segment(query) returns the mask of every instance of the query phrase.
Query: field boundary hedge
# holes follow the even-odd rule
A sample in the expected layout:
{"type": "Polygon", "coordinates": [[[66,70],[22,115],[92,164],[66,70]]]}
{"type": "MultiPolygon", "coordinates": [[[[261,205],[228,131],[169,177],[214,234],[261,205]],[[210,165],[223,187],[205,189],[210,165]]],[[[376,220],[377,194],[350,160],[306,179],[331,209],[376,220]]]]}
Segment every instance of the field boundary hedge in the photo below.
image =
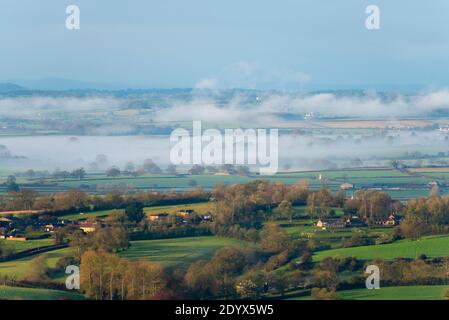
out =
{"type": "Polygon", "coordinates": [[[43,253],[60,249],[68,247],[68,244],[54,244],[56,245],[52,245],[40,247],[29,249],[0,258],[0,262],[3,262],[15,260],[43,253]]]}

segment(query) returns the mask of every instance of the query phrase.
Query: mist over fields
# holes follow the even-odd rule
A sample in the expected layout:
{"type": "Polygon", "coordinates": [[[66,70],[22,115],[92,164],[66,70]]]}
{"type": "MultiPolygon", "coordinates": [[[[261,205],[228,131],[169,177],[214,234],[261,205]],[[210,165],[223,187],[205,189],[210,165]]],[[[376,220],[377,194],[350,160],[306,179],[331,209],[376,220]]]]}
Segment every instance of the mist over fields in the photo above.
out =
{"type": "Polygon", "coordinates": [[[41,96],[38,91],[31,94],[13,96],[0,96],[0,116],[22,119],[39,116],[43,119],[76,112],[83,114],[87,112],[110,112],[129,109],[153,112],[153,120],[161,122],[201,120],[206,121],[241,121],[247,119],[256,118],[261,122],[271,119],[275,120],[279,114],[288,114],[299,116],[309,113],[314,113],[324,117],[361,118],[367,119],[374,118],[383,118],[387,119],[429,116],[438,112],[449,112],[449,90],[432,91],[412,94],[378,93],[374,91],[343,91],[301,94],[250,90],[218,91],[207,89],[195,89],[190,91],[163,91],[159,94],[116,92],[96,92],[60,94],[50,93],[41,96]]]}
{"type": "Polygon", "coordinates": [[[244,90],[222,91],[195,89],[191,90],[134,91],[87,92],[33,92],[1,95],[0,100],[0,145],[4,146],[0,154],[0,165],[22,169],[71,169],[83,167],[89,170],[98,155],[106,155],[108,161],[99,165],[101,170],[114,166],[122,168],[131,161],[137,165],[150,158],[163,167],[169,164],[170,134],[177,126],[190,130],[193,120],[203,121],[203,128],[212,127],[222,130],[232,127],[267,128],[281,128],[279,158],[280,167],[304,170],[317,169],[328,169],[369,165],[384,165],[394,158],[410,158],[419,162],[420,157],[435,157],[434,162],[443,161],[449,151],[448,135],[437,128],[445,125],[445,120],[438,117],[449,112],[449,90],[410,94],[401,94],[368,92],[328,92],[307,94],[244,90]]]}
{"type": "MultiPolygon", "coordinates": [[[[449,151],[449,143],[445,134],[437,132],[422,132],[414,133],[397,131],[378,135],[366,134],[342,134],[335,136],[331,134],[320,134],[316,136],[291,133],[281,135],[279,141],[279,160],[281,168],[287,166],[294,169],[308,170],[315,169],[329,169],[369,165],[386,165],[390,159],[412,156],[418,161],[420,157],[429,154],[436,157],[438,152],[443,152],[445,157],[449,151]]],[[[72,169],[83,167],[90,170],[98,155],[105,155],[108,160],[104,163],[100,164],[98,169],[103,170],[113,166],[123,168],[129,162],[139,165],[146,159],[152,159],[161,166],[167,166],[169,162],[170,142],[168,136],[75,136],[47,136],[7,137],[1,138],[1,144],[5,146],[10,158],[0,156],[0,163],[9,166],[19,169],[72,169]]]]}

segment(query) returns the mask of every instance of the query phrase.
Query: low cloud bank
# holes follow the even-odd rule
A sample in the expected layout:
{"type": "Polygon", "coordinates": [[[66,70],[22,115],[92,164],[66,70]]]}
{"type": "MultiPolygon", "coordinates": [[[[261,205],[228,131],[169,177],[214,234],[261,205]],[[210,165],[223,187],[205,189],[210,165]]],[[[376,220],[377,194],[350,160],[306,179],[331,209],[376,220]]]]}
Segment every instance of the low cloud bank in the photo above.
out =
{"type": "Polygon", "coordinates": [[[244,99],[241,94],[234,97],[224,104],[216,101],[212,98],[197,97],[188,102],[180,101],[173,103],[171,107],[158,109],[155,116],[158,121],[190,121],[194,120],[211,121],[244,121],[250,119],[254,121],[265,121],[269,119],[276,121],[283,113],[301,117],[309,113],[313,113],[318,116],[327,117],[383,118],[395,118],[421,116],[429,115],[435,112],[449,112],[449,90],[444,90],[420,94],[387,96],[372,92],[354,95],[344,95],[336,93],[324,93],[297,95],[289,94],[261,94],[248,103],[248,99],[244,99]]]}

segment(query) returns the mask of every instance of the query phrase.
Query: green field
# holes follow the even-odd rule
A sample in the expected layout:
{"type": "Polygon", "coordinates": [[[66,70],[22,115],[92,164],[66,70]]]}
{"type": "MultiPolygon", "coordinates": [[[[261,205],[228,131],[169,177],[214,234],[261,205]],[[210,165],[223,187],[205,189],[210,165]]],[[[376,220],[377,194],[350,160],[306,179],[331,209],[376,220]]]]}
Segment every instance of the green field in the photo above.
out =
{"type": "Polygon", "coordinates": [[[116,210],[120,211],[124,211],[121,209],[114,209],[110,210],[102,210],[90,212],[80,213],[71,214],[67,215],[62,215],[58,217],[58,218],[62,220],[66,219],[71,220],[76,220],[92,218],[94,217],[101,218],[107,217],[110,213],[116,210]]]}
{"type": "MultiPolygon", "coordinates": [[[[149,214],[154,213],[166,212],[172,214],[170,213],[175,213],[182,209],[191,209],[195,210],[198,214],[204,214],[210,211],[210,203],[205,202],[203,203],[172,205],[160,206],[148,207],[144,208],[145,213],[149,214]]],[[[113,209],[111,210],[102,210],[98,211],[81,213],[65,215],[58,217],[61,219],[78,220],[82,219],[86,219],[94,217],[101,218],[105,218],[114,211],[118,211],[123,212],[123,209],[113,209]]]]}
{"type": "Polygon", "coordinates": [[[251,244],[237,240],[212,236],[206,236],[204,237],[195,237],[171,239],[153,240],[132,241],[129,249],[121,253],[121,256],[131,259],[144,259],[153,262],[159,263],[165,266],[171,267],[175,266],[184,268],[193,262],[203,259],[206,260],[212,257],[216,250],[224,247],[233,246],[251,246],[251,244]]]}
{"type": "MultiPolygon", "coordinates": [[[[449,288],[449,286],[439,285],[434,286],[409,286],[387,287],[377,289],[369,290],[365,288],[363,289],[358,289],[338,291],[337,294],[338,299],[343,300],[443,300],[443,291],[449,288]]],[[[304,297],[292,298],[292,300],[311,300],[312,296],[306,296],[304,297]]]]}
{"type": "Polygon", "coordinates": [[[2,239],[1,241],[0,239],[0,244],[3,246],[13,249],[14,252],[18,252],[22,251],[50,245],[54,244],[54,240],[52,239],[41,239],[35,240],[19,241],[15,241],[2,239]]]}
{"type": "MultiPolygon", "coordinates": [[[[5,275],[9,277],[13,277],[17,279],[21,279],[29,275],[30,271],[30,261],[37,256],[31,256],[22,259],[14,260],[0,263],[0,277],[5,275]]],[[[57,261],[62,257],[66,255],[70,252],[70,248],[61,249],[49,252],[42,254],[46,257],[47,265],[50,267],[54,267],[57,261]]]]}
{"type": "Polygon", "coordinates": [[[339,298],[343,300],[442,300],[443,291],[449,287],[449,286],[400,286],[398,287],[386,287],[375,290],[361,289],[342,291],[338,293],[339,298]]]}
{"type": "Polygon", "coordinates": [[[335,249],[319,251],[314,255],[314,261],[320,261],[326,257],[355,257],[362,260],[369,260],[378,259],[391,260],[397,258],[415,258],[424,253],[428,258],[449,256],[449,238],[448,234],[443,236],[437,236],[425,237],[419,240],[414,241],[408,240],[402,240],[390,244],[376,245],[356,247],[335,249]]]}
{"type": "Polygon", "coordinates": [[[0,300],[82,300],[84,299],[83,295],[73,292],[64,291],[47,289],[27,288],[0,286],[0,300]]]}
{"type": "Polygon", "coordinates": [[[150,207],[146,207],[144,210],[147,214],[165,212],[172,214],[177,212],[183,209],[192,209],[196,212],[200,214],[204,214],[210,211],[211,209],[211,204],[207,202],[202,203],[188,204],[176,205],[160,206],[150,207]]]}

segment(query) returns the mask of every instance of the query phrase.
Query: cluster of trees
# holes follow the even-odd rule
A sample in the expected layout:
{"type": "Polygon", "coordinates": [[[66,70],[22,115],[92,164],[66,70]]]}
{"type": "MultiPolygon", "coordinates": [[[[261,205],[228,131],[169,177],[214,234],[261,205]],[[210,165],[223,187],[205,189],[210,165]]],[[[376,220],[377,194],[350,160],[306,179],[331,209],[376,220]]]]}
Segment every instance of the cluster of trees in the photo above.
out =
{"type": "Polygon", "coordinates": [[[449,259],[447,258],[429,259],[424,255],[414,259],[397,259],[393,261],[376,260],[371,263],[379,266],[382,281],[384,284],[393,285],[427,285],[447,283],[449,272],[449,259]]]}
{"type": "Polygon", "coordinates": [[[113,300],[123,299],[138,300],[158,299],[163,298],[165,286],[167,281],[165,272],[162,266],[145,261],[132,261],[107,252],[102,250],[88,250],[83,253],[80,266],[81,272],[80,285],[88,298],[100,300],[106,299],[113,300]]]}
{"type": "Polygon", "coordinates": [[[111,253],[119,252],[126,249],[130,246],[128,233],[125,228],[117,227],[106,227],[104,228],[100,228],[94,232],[88,233],[87,234],[78,229],[72,230],[66,230],[66,235],[69,239],[69,245],[73,248],[74,256],[78,261],[86,250],[100,250],[111,253]]]}
{"type": "Polygon", "coordinates": [[[434,197],[414,199],[410,200],[403,211],[404,218],[400,225],[400,231],[403,236],[407,238],[418,238],[425,235],[443,233],[447,233],[449,230],[449,197],[432,196],[434,197]]]}
{"type": "Polygon", "coordinates": [[[344,191],[337,192],[336,194],[332,194],[330,190],[326,188],[321,188],[319,191],[309,192],[307,199],[307,206],[306,211],[312,218],[328,216],[329,215],[331,216],[336,213],[330,208],[335,207],[343,207],[346,197],[344,191]]]}
{"type": "Polygon", "coordinates": [[[402,203],[397,200],[393,200],[389,194],[373,190],[358,190],[355,194],[353,199],[347,199],[344,203],[344,213],[349,216],[358,216],[363,219],[369,224],[373,224],[379,221],[385,221],[389,215],[402,211],[403,207],[402,203]]]}
{"type": "Polygon", "coordinates": [[[188,298],[228,298],[232,297],[255,298],[268,291],[277,292],[283,292],[286,288],[299,286],[303,280],[300,275],[302,271],[298,270],[293,272],[294,276],[286,277],[281,273],[275,272],[278,267],[305,255],[311,256],[306,242],[297,240],[291,242],[284,230],[273,224],[265,224],[260,233],[260,246],[248,248],[231,247],[222,249],[217,252],[210,261],[198,261],[191,265],[184,276],[184,284],[188,298]]]}
{"type": "Polygon", "coordinates": [[[239,184],[230,186],[218,185],[212,190],[212,198],[214,202],[214,221],[222,226],[230,226],[236,224],[247,228],[254,227],[259,227],[262,219],[277,215],[284,215],[292,217],[293,213],[292,206],[306,203],[309,192],[309,186],[307,181],[301,181],[294,185],[288,186],[282,183],[273,183],[263,180],[259,180],[244,184],[239,184]],[[273,211],[277,206],[277,210],[273,211]]]}
{"type": "Polygon", "coordinates": [[[345,258],[335,258],[329,257],[324,259],[311,270],[311,280],[309,284],[312,288],[312,297],[319,300],[326,299],[337,299],[336,290],[346,288],[363,287],[365,282],[366,277],[365,270],[367,265],[375,265],[379,267],[383,287],[384,286],[417,285],[434,285],[447,283],[449,272],[449,258],[439,258],[429,259],[424,255],[413,259],[406,259],[400,258],[390,261],[379,259],[363,263],[355,258],[351,257],[345,258]],[[350,278],[347,277],[348,271],[354,275],[350,278]],[[344,272],[346,275],[342,276],[344,272]]]}

